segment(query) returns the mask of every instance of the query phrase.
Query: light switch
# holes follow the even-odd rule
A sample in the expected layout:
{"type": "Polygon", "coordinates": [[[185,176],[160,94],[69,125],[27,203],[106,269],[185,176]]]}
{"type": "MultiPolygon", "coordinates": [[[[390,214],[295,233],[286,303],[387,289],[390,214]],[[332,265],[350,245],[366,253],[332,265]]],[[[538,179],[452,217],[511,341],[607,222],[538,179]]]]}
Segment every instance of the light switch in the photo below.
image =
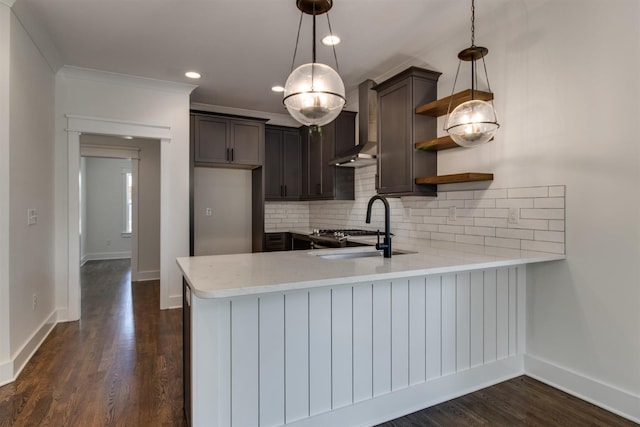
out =
{"type": "Polygon", "coordinates": [[[206,208],[205,211],[205,215],[208,216],[212,216],[212,208],[206,208]]]}
{"type": "Polygon", "coordinates": [[[28,225],[35,225],[37,222],[37,212],[35,208],[29,208],[27,212],[28,216],[28,225]]]}

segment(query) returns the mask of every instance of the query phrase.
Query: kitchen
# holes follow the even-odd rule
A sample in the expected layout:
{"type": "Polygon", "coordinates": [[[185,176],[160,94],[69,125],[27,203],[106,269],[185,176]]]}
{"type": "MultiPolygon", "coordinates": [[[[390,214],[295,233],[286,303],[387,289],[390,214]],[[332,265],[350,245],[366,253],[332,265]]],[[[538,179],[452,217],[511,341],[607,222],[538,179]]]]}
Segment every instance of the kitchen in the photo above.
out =
{"type": "MultiPolygon", "coordinates": [[[[637,4],[632,1],[564,3],[532,0],[516,4],[496,1],[477,6],[494,24],[479,26],[478,39],[492,51],[487,60],[502,127],[494,141],[473,150],[455,150],[438,154],[438,174],[449,174],[474,170],[493,173],[495,189],[565,186],[566,192],[566,260],[527,267],[527,354],[535,358],[528,371],[570,392],[637,421],[640,352],[637,273],[638,233],[635,224],[640,202],[635,190],[638,170],[637,142],[630,125],[639,113],[631,94],[638,94],[638,61],[629,59],[627,53],[637,51],[637,4]]],[[[22,102],[5,102],[12,138],[4,131],[1,145],[13,154],[3,157],[5,171],[18,181],[31,169],[41,183],[24,182],[36,192],[9,193],[9,180],[3,180],[3,215],[15,208],[14,223],[2,218],[6,231],[12,223],[13,243],[3,246],[0,258],[8,267],[1,287],[0,360],[4,372],[14,371],[8,365],[20,366],[48,325],[76,319],[68,247],[69,175],[67,116],[116,118],[124,122],[162,124],[171,128],[171,135],[161,135],[163,155],[162,304],[164,308],[181,306],[181,275],[174,260],[189,253],[188,230],[166,224],[188,224],[188,109],[201,109],[190,101],[188,89],[178,94],[178,87],[159,88],[155,82],[69,68],[55,75],[43,61],[26,66],[22,55],[8,60],[9,52],[36,52],[27,37],[22,37],[12,10],[2,5],[3,56],[20,72],[2,74],[3,101],[9,86],[28,92],[26,81],[38,83],[46,96],[31,95],[22,102]],[[17,258],[22,244],[43,262],[38,278],[39,310],[31,311],[30,265],[17,258]],[[38,201],[51,216],[41,215],[36,228],[21,229],[22,208],[38,201]],[[35,111],[55,118],[27,128],[17,118],[30,116],[35,111]],[[29,160],[18,155],[31,148],[29,160]],[[35,141],[52,141],[45,149],[35,141]],[[27,240],[28,233],[46,231],[27,240]]],[[[452,32],[443,23],[410,64],[400,60],[386,68],[351,79],[354,85],[369,77],[380,83],[411,65],[442,71],[438,92],[446,95],[453,85],[457,52],[468,43],[468,8],[466,4],[446,15],[448,23],[460,21],[452,32]]],[[[365,228],[366,201],[374,184],[373,174],[364,170],[355,185],[369,186],[355,202],[290,202],[292,228],[365,228]],[[344,224],[326,220],[333,209],[350,217],[344,224]],[[314,219],[324,207],[326,214],[314,219]]],[[[266,206],[265,231],[279,231],[276,221],[281,209],[270,201],[266,206]]],[[[426,200],[410,200],[408,206],[392,205],[392,214],[405,216],[406,209],[428,209],[426,200]]],[[[477,187],[452,186],[443,191],[480,191],[477,187]]],[[[404,230],[393,226],[401,222],[392,220],[392,232],[400,237],[404,230]]],[[[283,62],[290,61],[291,48],[285,49],[283,62]]]]}

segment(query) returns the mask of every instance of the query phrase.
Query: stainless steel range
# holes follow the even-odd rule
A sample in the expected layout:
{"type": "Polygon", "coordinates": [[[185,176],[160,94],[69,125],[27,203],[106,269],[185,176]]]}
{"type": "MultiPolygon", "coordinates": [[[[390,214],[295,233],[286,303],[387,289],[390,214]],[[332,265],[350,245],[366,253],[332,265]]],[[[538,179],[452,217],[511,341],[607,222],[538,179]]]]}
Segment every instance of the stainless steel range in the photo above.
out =
{"type": "Polygon", "coordinates": [[[311,234],[292,234],[294,249],[308,249],[335,248],[357,246],[366,246],[366,244],[355,242],[349,238],[353,237],[370,236],[376,236],[377,232],[372,230],[354,229],[314,229],[311,234]]]}

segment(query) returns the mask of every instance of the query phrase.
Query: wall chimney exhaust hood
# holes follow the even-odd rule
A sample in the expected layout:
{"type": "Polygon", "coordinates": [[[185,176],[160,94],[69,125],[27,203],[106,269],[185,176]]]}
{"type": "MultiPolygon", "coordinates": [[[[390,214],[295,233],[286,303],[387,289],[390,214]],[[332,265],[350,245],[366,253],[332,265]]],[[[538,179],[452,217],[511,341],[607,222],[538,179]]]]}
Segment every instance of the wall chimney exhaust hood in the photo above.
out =
{"type": "Polygon", "coordinates": [[[376,156],[377,152],[377,93],[372,88],[376,83],[372,80],[366,80],[359,85],[359,111],[358,115],[359,129],[359,143],[346,152],[341,153],[339,157],[332,159],[329,164],[345,167],[359,167],[377,164],[376,156]]]}

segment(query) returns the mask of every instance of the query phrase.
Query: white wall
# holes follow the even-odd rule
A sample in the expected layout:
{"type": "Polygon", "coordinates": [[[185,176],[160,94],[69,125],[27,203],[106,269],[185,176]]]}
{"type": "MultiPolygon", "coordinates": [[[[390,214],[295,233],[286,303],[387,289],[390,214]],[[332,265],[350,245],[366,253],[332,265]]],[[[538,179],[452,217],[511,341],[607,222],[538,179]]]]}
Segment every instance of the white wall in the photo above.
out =
{"type": "Polygon", "coordinates": [[[126,258],[131,258],[132,242],[131,237],[122,235],[123,230],[124,190],[124,172],[131,172],[131,160],[127,159],[101,158],[89,157],[86,160],[86,220],[86,246],[82,257],[90,260],[126,258]]]}
{"type": "MultiPolygon", "coordinates": [[[[56,77],[56,197],[58,201],[56,215],[56,277],[57,305],[62,308],[70,307],[69,299],[68,244],[68,195],[67,174],[70,167],[67,157],[66,115],[88,116],[118,121],[170,127],[171,142],[161,142],[161,186],[162,190],[161,211],[162,221],[160,234],[161,244],[161,306],[165,308],[181,306],[181,275],[175,261],[175,257],[189,255],[189,94],[193,86],[143,79],[103,72],[70,68],[63,68],[56,77]]],[[[71,165],[74,169],[80,166],[71,165]]]]}
{"type": "Polygon", "coordinates": [[[87,157],[81,157],[80,166],[80,255],[81,263],[86,262],[87,258],[86,256],[87,252],[87,192],[86,165],[87,157]]]}
{"type": "MultiPolygon", "coordinates": [[[[487,65],[496,105],[502,126],[494,142],[472,150],[461,149],[439,153],[438,164],[440,174],[468,171],[495,172],[493,187],[531,186],[566,183],[567,261],[533,266],[528,271],[528,335],[527,352],[532,358],[546,361],[549,370],[538,373],[549,381],[640,420],[640,288],[639,284],[640,232],[636,222],[640,216],[640,142],[635,128],[639,117],[640,74],[639,51],[640,2],[632,0],[597,1],[493,0],[476,5],[476,44],[488,47],[487,65]],[[588,385],[577,390],[574,386],[550,375],[552,366],[578,375],[588,385]],[[618,400],[609,402],[595,391],[600,388],[611,391],[619,391],[635,403],[635,410],[618,400]]],[[[449,94],[457,65],[456,52],[469,45],[468,12],[460,17],[466,31],[444,37],[416,60],[444,73],[438,86],[441,96],[449,94]]]]}
{"type": "MultiPolygon", "coordinates": [[[[8,269],[3,268],[2,299],[8,302],[9,309],[1,311],[8,314],[10,333],[9,344],[13,375],[17,373],[56,321],[54,291],[54,166],[52,161],[54,150],[53,136],[54,128],[54,74],[15,16],[5,6],[0,6],[3,32],[8,31],[8,44],[4,44],[7,34],[2,35],[2,63],[7,60],[9,65],[9,93],[4,93],[1,99],[4,107],[9,106],[9,114],[2,114],[3,119],[8,116],[9,156],[1,155],[9,169],[3,167],[3,186],[9,184],[1,193],[3,214],[10,213],[8,224],[3,217],[2,228],[8,225],[9,235],[2,233],[2,247],[6,249],[8,240],[8,269]],[[37,210],[37,224],[27,226],[27,211],[30,207],[37,210]],[[8,284],[8,301],[5,285],[5,279],[8,284]],[[8,200],[5,192],[10,187],[8,200]],[[34,297],[38,302],[34,308],[34,297]]],[[[4,65],[0,74],[0,86],[6,87],[6,76],[1,76],[7,69],[4,65]]],[[[3,334],[0,351],[5,352],[7,343],[3,334]]],[[[1,139],[7,135],[6,130],[0,138],[0,144],[6,149],[6,145],[1,139]]],[[[4,264],[7,255],[0,252],[4,264]]],[[[0,383],[7,379],[0,377],[0,383]]]]}
{"type": "MultiPolygon", "coordinates": [[[[0,385],[13,377],[13,368],[11,364],[10,329],[9,260],[10,249],[9,240],[10,225],[9,216],[9,196],[10,192],[9,173],[10,161],[9,157],[10,149],[10,129],[9,120],[2,119],[0,123],[0,385]]],[[[10,103],[9,99],[10,87],[10,31],[11,9],[0,2],[0,117],[10,118],[10,103]]]]}

